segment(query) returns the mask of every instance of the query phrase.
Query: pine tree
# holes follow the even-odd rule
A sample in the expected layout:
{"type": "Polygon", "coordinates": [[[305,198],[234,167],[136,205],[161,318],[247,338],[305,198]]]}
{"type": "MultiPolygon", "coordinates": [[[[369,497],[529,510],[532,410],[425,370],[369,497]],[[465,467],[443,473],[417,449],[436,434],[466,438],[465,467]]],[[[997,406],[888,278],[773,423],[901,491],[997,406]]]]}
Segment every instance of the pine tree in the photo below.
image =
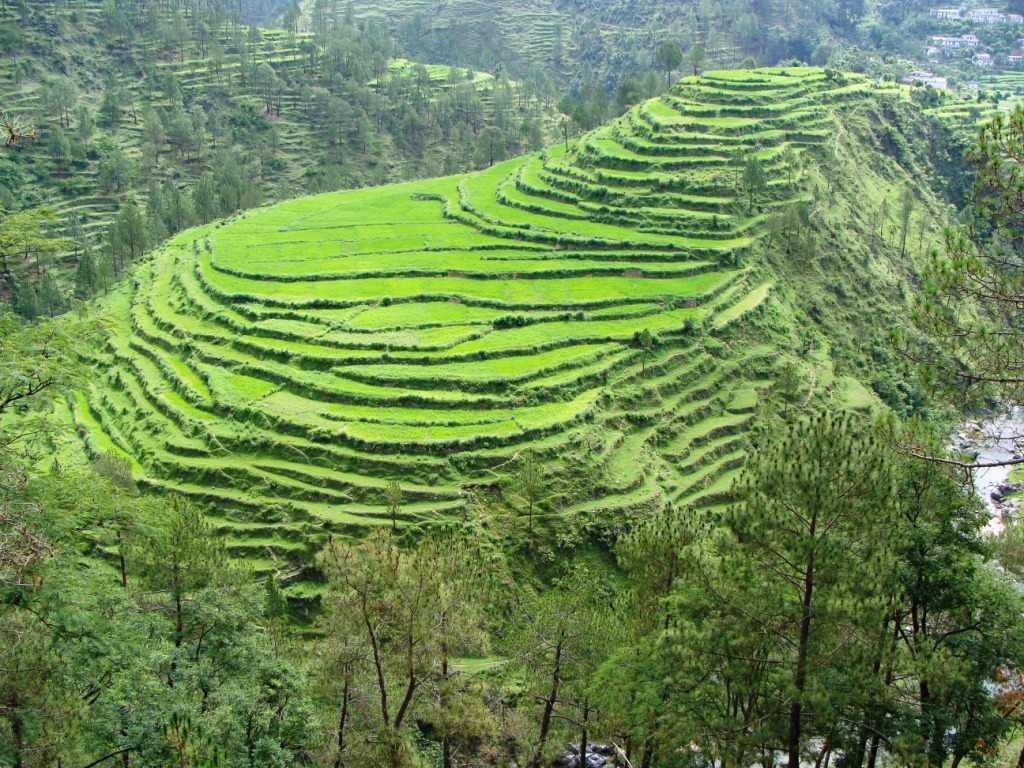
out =
{"type": "Polygon", "coordinates": [[[515,491],[519,498],[528,504],[528,524],[531,531],[533,527],[533,516],[535,504],[540,501],[545,491],[545,475],[543,463],[535,456],[533,451],[528,449],[521,457],[519,468],[514,479],[515,491]]]}
{"type": "Polygon", "coordinates": [[[49,154],[55,165],[61,168],[65,168],[71,160],[71,149],[70,142],[63,129],[58,125],[51,130],[47,146],[49,154]]]}
{"type": "Polygon", "coordinates": [[[666,74],[666,87],[671,87],[671,74],[675,69],[679,67],[683,60],[683,55],[678,45],[670,41],[665,41],[659,45],[655,53],[655,58],[658,65],[666,74]]]}
{"type": "Polygon", "coordinates": [[[128,186],[134,181],[137,170],[131,159],[119,147],[115,147],[100,158],[97,181],[101,189],[105,192],[115,191],[120,194],[124,187],[128,186]]]}
{"type": "Polygon", "coordinates": [[[109,234],[109,244],[120,271],[144,253],[148,245],[149,238],[146,226],[146,221],[134,200],[129,200],[122,208],[117,218],[111,226],[109,234]]]}
{"type": "Polygon", "coordinates": [[[106,83],[99,110],[100,114],[107,126],[115,130],[119,125],[122,118],[122,105],[123,97],[120,86],[114,81],[109,81],[106,83]]]}
{"type": "Polygon", "coordinates": [[[52,317],[56,316],[64,311],[66,305],[66,301],[63,294],[54,277],[52,272],[48,270],[43,276],[38,288],[39,304],[41,311],[52,317]]]}
{"type": "Polygon", "coordinates": [[[31,321],[38,317],[40,313],[38,296],[35,285],[31,284],[24,284],[16,283],[15,287],[14,302],[16,310],[20,316],[27,320],[31,321]]]}
{"type": "Polygon", "coordinates": [[[472,724],[460,720],[459,705],[472,693],[456,684],[458,674],[451,663],[458,654],[482,652],[484,640],[482,629],[482,594],[494,565],[486,562],[479,546],[456,530],[442,530],[428,536],[406,551],[399,547],[397,537],[387,530],[376,530],[357,546],[334,539],[323,549],[319,561],[332,587],[325,599],[324,630],[338,642],[332,644],[331,655],[342,667],[330,672],[341,679],[336,764],[344,764],[350,744],[357,739],[368,753],[365,764],[402,768],[411,762],[410,724],[417,718],[427,718],[441,728],[443,741],[450,746],[463,728],[472,731],[472,724]],[[350,694],[357,683],[363,692],[358,701],[350,694]]]}
{"type": "Polygon", "coordinates": [[[916,199],[912,190],[908,188],[903,190],[900,196],[900,210],[899,214],[900,230],[900,249],[901,257],[905,258],[906,254],[906,244],[908,235],[910,228],[910,221],[915,205],[916,199]]]}
{"type": "Polygon", "coordinates": [[[536,720],[538,729],[528,767],[539,768],[544,765],[551,740],[561,722],[570,726],[566,735],[577,735],[582,765],[586,765],[587,739],[594,711],[594,700],[589,685],[591,677],[610,652],[608,637],[616,634],[610,597],[604,593],[598,576],[583,566],[576,566],[552,588],[524,601],[517,615],[517,624],[512,640],[512,652],[524,666],[529,690],[540,709],[536,720]]]}
{"type": "Polygon", "coordinates": [[[397,531],[397,517],[401,507],[403,494],[400,483],[396,480],[392,480],[387,485],[385,491],[388,509],[392,519],[392,528],[397,531]]]}
{"type": "Polygon", "coordinates": [[[94,294],[98,286],[97,265],[90,249],[86,247],[81,254],[76,268],[74,294],[78,298],[86,299],[94,294]]]}
{"type": "Polygon", "coordinates": [[[668,686],[678,685],[679,738],[697,740],[702,749],[734,765],[754,762],[758,752],[772,745],[788,754],[790,766],[798,766],[811,744],[830,746],[829,737],[861,690],[861,636],[880,627],[896,572],[892,536],[896,521],[892,473],[881,446],[848,418],[822,413],[791,426],[767,444],[760,445],[731,491],[737,500],[708,533],[691,535],[694,542],[680,561],[685,565],[671,602],[673,622],[657,652],[666,668],[674,670],[668,686]]]}
{"type": "Polygon", "coordinates": [[[211,173],[205,173],[200,178],[193,189],[192,196],[193,208],[199,223],[205,223],[213,220],[221,216],[220,203],[215,182],[211,173]]]}
{"type": "Polygon", "coordinates": [[[652,354],[656,342],[647,328],[634,334],[634,342],[641,348],[642,364],[642,376],[646,376],[646,363],[652,354]]]}
{"type": "Polygon", "coordinates": [[[743,184],[748,196],[748,211],[752,211],[758,197],[767,190],[768,178],[762,161],[754,155],[749,155],[745,161],[742,174],[743,184]]]}
{"type": "MultiPolygon", "coordinates": [[[[190,595],[211,585],[225,576],[229,568],[223,540],[206,520],[199,508],[180,497],[174,497],[171,518],[166,527],[153,531],[151,536],[138,540],[133,551],[141,579],[148,588],[164,592],[169,602],[168,611],[174,618],[174,644],[177,649],[186,643],[186,606],[190,595]]],[[[168,681],[171,687],[174,683],[174,668],[173,663],[168,681]]]]}
{"type": "Polygon", "coordinates": [[[97,261],[96,272],[96,277],[97,287],[105,292],[112,286],[117,276],[117,272],[113,257],[108,248],[104,247],[101,251],[100,256],[97,261]]]}
{"type": "Polygon", "coordinates": [[[899,339],[900,349],[908,358],[920,364],[925,380],[962,404],[978,404],[994,398],[1017,402],[1024,396],[1024,338],[1018,321],[1024,296],[1024,278],[1017,262],[1024,231],[1021,202],[1024,194],[1024,168],[1018,160],[1024,151],[1024,107],[1018,105],[1009,115],[997,114],[981,130],[977,144],[968,150],[967,156],[976,172],[970,224],[947,230],[944,249],[933,255],[924,274],[925,291],[915,301],[913,319],[919,330],[929,335],[941,352],[932,352],[922,347],[917,338],[907,335],[899,339]]]}
{"type": "Polygon", "coordinates": [[[831,666],[843,658],[844,633],[878,611],[879,586],[891,576],[887,537],[895,521],[892,478],[882,450],[873,439],[860,436],[851,420],[823,413],[790,428],[784,438],[759,452],[733,489],[739,502],[725,516],[727,536],[722,550],[738,577],[750,580],[751,604],[765,607],[753,621],[777,638],[776,650],[787,671],[789,710],[786,742],[789,767],[798,768],[807,740],[807,713],[829,711],[829,698],[840,699],[817,682],[840,670],[831,666]]]}

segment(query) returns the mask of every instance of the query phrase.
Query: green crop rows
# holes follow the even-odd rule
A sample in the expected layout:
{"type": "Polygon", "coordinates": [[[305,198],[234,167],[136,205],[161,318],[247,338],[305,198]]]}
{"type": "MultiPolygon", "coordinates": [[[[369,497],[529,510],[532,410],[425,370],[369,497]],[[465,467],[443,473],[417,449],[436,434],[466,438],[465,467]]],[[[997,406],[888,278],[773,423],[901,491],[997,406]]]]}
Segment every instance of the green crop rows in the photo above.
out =
{"type": "Polygon", "coordinates": [[[546,506],[543,515],[600,514],[663,502],[721,504],[743,457],[743,431],[772,372],[772,350],[715,341],[772,298],[770,282],[752,258],[761,220],[739,192],[732,160],[736,147],[759,158],[769,177],[761,209],[783,206],[791,199],[780,154],[812,152],[824,133],[829,102],[856,98],[865,84],[836,86],[819,70],[720,72],[683,80],[666,97],[637,106],[613,124],[568,145],[465,176],[301,198],[184,233],[158,250],[109,301],[109,313],[131,320],[117,325],[97,363],[96,384],[71,406],[91,452],[118,451],[133,458],[140,483],[215,502],[234,555],[279,571],[300,562],[319,536],[390,522],[385,486],[396,479],[404,490],[398,524],[438,522],[459,514],[475,488],[501,482],[527,447],[556,467],[567,453],[588,454],[593,477],[587,495],[546,506]],[[646,328],[659,342],[647,355],[633,339],[646,328]]]}

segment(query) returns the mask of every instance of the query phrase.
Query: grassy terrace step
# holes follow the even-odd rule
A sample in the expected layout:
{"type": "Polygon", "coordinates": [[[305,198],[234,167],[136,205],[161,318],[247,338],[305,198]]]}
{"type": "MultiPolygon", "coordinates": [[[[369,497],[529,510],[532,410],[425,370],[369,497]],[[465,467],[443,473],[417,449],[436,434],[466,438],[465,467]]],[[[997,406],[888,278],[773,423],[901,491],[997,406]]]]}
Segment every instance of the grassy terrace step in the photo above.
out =
{"type": "Polygon", "coordinates": [[[686,452],[679,460],[675,467],[683,474],[692,474],[701,467],[711,462],[718,456],[737,450],[744,439],[741,435],[733,434],[727,434],[707,441],[700,446],[686,452]]]}
{"type": "Polygon", "coordinates": [[[692,503],[695,497],[709,495],[721,489],[713,487],[720,478],[727,473],[738,468],[742,465],[745,455],[742,449],[737,448],[723,453],[710,462],[702,466],[695,472],[685,475],[685,480],[675,499],[681,503],[692,503]]]}
{"type": "Polygon", "coordinates": [[[687,452],[703,445],[707,442],[723,436],[736,434],[749,424],[751,418],[749,414],[724,413],[715,417],[703,420],[678,437],[661,452],[667,455],[686,456],[687,452]]]}
{"type": "Polygon", "coordinates": [[[715,329],[721,329],[753,311],[765,301],[773,287],[769,282],[755,288],[734,304],[715,316],[715,329]]]}
{"type": "MultiPolygon", "coordinates": [[[[686,488],[676,497],[676,503],[681,506],[698,507],[712,507],[727,503],[732,499],[730,492],[734,482],[741,472],[740,468],[735,465],[737,461],[732,461],[730,466],[721,468],[716,475],[709,475],[697,485],[686,488]]],[[[742,457],[738,457],[738,461],[742,461],[742,457]]]]}
{"type": "MultiPolygon", "coordinates": [[[[637,105],[615,123],[565,145],[468,175],[310,196],[259,209],[180,234],[137,266],[134,281],[113,290],[105,303],[116,329],[95,356],[97,382],[68,403],[91,456],[107,452],[130,456],[139,483],[214,503],[232,555],[264,571],[294,569],[325,536],[388,523],[387,482],[397,479],[403,491],[399,525],[426,524],[458,516],[472,487],[504,481],[528,448],[559,470],[561,459],[599,429],[602,443],[592,462],[596,479],[587,498],[574,498],[551,515],[642,511],[673,498],[688,504],[722,504],[743,457],[744,435],[778,356],[770,346],[753,347],[731,328],[770,299],[764,268],[747,259],[769,213],[792,202],[781,154],[792,146],[810,163],[829,123],[831,104],[863,97],[870,86],[859,77],[839,86],[820,70],[794,68],[710,73],[681,81],[669,95],[637,105]],[[761,212],[735,197],[735,150],[761,158],[772,184],[761,212]],[[659,340],[648,357],[635,341],[643,329],[659,340]]],[[[201,67],[189,62],[176,68],[185,88],[201,67]]],[[[282,137],[298,147],[306,134],[297,130],[282,137]]],[[[81,203],[102,208],[111,202],[98,197],[81,203]]]]}

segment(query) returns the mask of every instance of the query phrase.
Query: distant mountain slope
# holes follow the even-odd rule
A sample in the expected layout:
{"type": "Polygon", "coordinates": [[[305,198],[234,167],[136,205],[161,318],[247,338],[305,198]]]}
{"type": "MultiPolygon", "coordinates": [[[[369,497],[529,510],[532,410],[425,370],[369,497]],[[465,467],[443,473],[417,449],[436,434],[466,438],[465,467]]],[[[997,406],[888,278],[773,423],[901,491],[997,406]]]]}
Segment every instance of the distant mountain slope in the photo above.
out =
{"type": "MultiPolygon", "coordinates": [[[[658,0],[449,0],[352,0],[355,17],[383,19],[399,36],[408,53],[433,60],[494,68],[501,64],[518,75],[532,69],[579,82],[591,79],[611,88],[625,75],[639,75],[655,66],[654,51],[661,42],[671,39],[685,50],[697,43],[707,49],[711,66],[735,63],[750,55],[767,64],[794,57],[810,62],[821,45],[820,64],[826,63],[831,39],[853,36],[865,11],[863,2],[782,2],[775,0],[685,0],[677,3],[658,0]]],[[[309,20],[328,17],[330,5],[321,0],[302,0],[309,20]]]]}
{"type": "Polygon", "coordinates": [[[508,481],[530,452],[550,467],[548,491],[537,511],[544,520],[601,527],[653,505],[720,505],[750,445],[754,412],[820,399],[860,409],[881,404],[872,387],[895,408],[913,408],[900,397],[913,389],[886,361],[885,333],[901,321],[918,254],[936,239],[944,207],[921,181],[958,171],[944,126],[918,109],[904,91],[812,69],[707,72],[569,144],[468,175],[296,199],[182,233],[136,268],[133,279],[104,302],[114,332],[96,358],[98,380],[71,404],[90,455],[112,452],[130,457],[140,483],[213,501],[233,553],[266,570],[298,568],[324,534],[391,522],[388,482],[399,481],[404,496],[396,515],[401,525],[454,519],[477,494],[502,486],[509,504],[521,510],[508,481]],[[914,203],[905,218],[896,214],[907,192],[914,203]]]}

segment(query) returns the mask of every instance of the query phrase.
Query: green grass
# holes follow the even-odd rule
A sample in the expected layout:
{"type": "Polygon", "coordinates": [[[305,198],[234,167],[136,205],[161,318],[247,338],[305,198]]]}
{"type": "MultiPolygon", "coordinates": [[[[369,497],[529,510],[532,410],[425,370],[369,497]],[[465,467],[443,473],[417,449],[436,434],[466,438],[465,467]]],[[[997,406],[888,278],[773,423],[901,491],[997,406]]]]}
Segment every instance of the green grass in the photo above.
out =
{"type": "Polygon", "coordinates": [[[715,319],[715,327],[720,329],[728,325],[757,307],[767,298],[771,289],[771,284],[766,283],[754,289],[741,299],[718,314],[715,319]]]}

